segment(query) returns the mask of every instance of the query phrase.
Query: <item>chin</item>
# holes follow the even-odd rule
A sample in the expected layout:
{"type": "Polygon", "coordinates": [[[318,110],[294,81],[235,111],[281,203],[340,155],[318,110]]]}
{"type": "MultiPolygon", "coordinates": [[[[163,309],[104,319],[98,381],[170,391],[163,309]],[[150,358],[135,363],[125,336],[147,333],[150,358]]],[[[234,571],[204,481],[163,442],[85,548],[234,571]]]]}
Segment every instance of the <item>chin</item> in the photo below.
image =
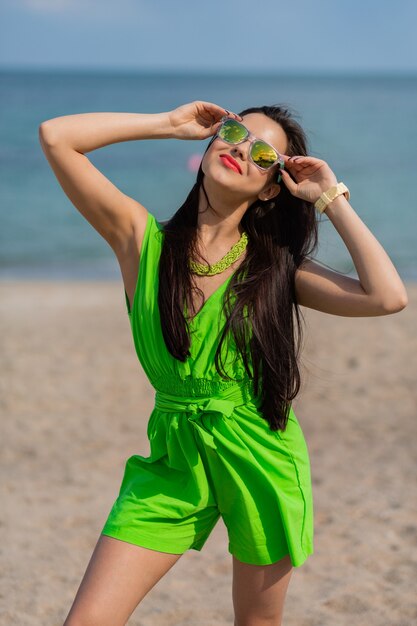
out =
{"type": "Polygon", "coordinates": [[[210,179],[218,185],[225,188],[232,190],[233,189],[241,188],[242,179],[242,175],[232,170],[230,170],[220,163],[211,163],[206,172],[204,172],[207,179],[210,179]]]}

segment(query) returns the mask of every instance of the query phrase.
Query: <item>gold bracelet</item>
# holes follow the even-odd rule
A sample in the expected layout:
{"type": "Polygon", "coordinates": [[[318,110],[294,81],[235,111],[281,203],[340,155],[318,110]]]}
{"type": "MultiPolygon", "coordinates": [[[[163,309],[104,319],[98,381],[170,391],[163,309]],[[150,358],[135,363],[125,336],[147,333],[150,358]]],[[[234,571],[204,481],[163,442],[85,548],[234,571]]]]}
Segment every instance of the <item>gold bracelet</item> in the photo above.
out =
{"type": "Polygon", "coordinates": [[[314,204],[315,208],[321,213],[325,210],[329,203],[341,195],[345,195],[346,199],[349,200],[350,196],[350,192],[346,185],[342,182],[338,182],[337,184],[331,187],[325,192],[323,192],[318,200],[314,204]]]}

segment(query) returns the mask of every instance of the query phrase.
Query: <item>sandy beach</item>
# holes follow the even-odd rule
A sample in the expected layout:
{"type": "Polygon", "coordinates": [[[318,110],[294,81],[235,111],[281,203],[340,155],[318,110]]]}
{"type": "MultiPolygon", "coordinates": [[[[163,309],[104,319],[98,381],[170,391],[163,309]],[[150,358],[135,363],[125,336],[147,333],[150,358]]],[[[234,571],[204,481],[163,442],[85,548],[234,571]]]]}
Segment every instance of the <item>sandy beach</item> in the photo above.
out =
{"type": "MultiPolygon", "coordinates": [[[[118,493],[126,459],[136,453],[147,455],[146,425],[153,403],[153,390],[145,377],[134,350],[121,282],[5,282],[0,282],[0,323],[2,339],[0,377],[2,508],[2,560],[0,625],[9,626],[60,626],[67,615],[103,524],[118,493]]],[[[287,626],[411,626],[417,622],[416,581],[417,572],[416,479],[417,392],[417,285],[408,283],[409,305],[397,314],[368,318],[345,318],[302,308],[306,320],[303,356],[303,387],[293,406],[305,435],[310,453],[315,507],[315,551],[300,568],[294,569],[287,596],[283,624],[287,626]]],[[[145,597],[128,622],[133,626],[230,626],[234,623],[231,593],[232,558],[228,551],[226,530],[221,519],[201,552],[188,551],[145,597]]]]}

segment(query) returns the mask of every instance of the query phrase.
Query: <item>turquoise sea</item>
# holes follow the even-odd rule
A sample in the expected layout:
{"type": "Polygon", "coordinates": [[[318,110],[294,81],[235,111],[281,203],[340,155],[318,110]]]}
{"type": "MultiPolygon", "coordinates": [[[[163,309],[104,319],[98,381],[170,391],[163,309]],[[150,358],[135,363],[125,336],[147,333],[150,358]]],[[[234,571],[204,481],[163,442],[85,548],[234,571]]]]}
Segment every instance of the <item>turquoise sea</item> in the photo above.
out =
{"type": "MultiPolygon", "coordinates": [[[[235,112],[251,105],[284,104],[292,108],[308,134],[311,154],[327,161],[339,179],[350,187],[352,205],[386,250],[404,280],[417,280],[417,204],[415,192],[417,143],[417,75],[227,75],[89,71],[3,70],[0,78],[0,279],[68,279],[113,279],[121,277],[119,267],[111,249],[74,207],[61,188],[48,164],[38,141],[38,125],[51,117],[83,112],[108,111],[157,113],[197,99],[211,101],[235,112]]],[[[118,187],[141,202],[159,219],[166,219],[182,204],[195,180],[196,173],[188,169],[188,159],[204,151],[207,142],[166,140],[113,144],[88,154],[92,162],[118,187]]],[[[339,271],[355,274],[353,263],[343,241],[329,220],[325,218],[320,225],[320,245],[316,258],[339,271]]]]}

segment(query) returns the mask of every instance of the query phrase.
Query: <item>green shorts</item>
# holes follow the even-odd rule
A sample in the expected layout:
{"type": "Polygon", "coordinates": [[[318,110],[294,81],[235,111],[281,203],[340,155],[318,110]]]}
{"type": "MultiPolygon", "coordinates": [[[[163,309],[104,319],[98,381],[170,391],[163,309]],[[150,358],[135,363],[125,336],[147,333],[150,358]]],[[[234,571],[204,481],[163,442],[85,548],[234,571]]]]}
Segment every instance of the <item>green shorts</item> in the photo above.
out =
{"type": "Polygon", "coordinates": [[[181,398],[157,392],[155,407],[150,415],[147,431],[151,452],[148,457],[135,454],[127,460],[118,498],[114,503],[101,534],[159,551],[181,554],[190,549],[201,550],[221,516],[225,524],[229,540],[228,551],[242,562],[261,565],[273,563],[289,554],[294,567],[300,566],[313,550],[313,508],[309,456],[304,436],[292,407],[286,431],[272,431],[242,387],[233,386],[217,397],[203,398],[181,398]]]}

